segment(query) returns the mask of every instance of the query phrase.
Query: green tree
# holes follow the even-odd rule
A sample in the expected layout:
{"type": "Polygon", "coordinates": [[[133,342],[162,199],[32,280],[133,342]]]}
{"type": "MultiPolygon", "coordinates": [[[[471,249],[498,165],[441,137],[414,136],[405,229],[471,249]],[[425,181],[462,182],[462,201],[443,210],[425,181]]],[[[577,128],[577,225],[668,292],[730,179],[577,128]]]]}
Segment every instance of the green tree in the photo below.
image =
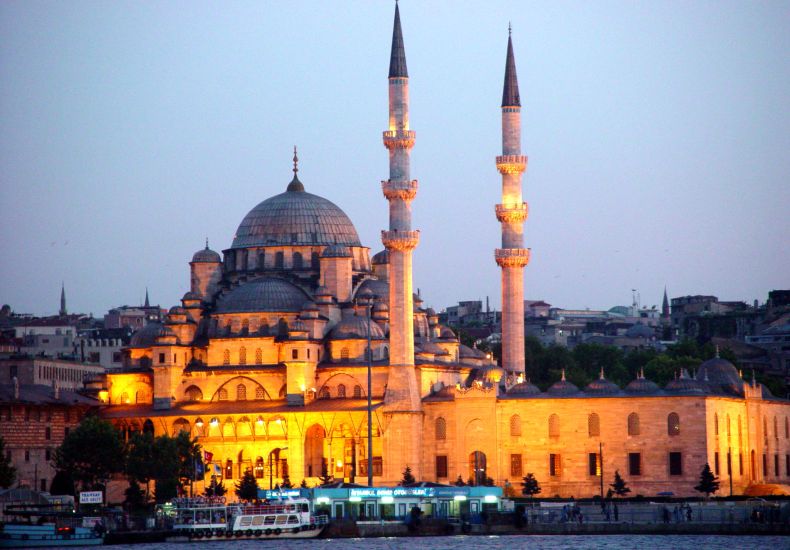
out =
{"type": "Polygon", "coordinates": [[[88,416],[65,439],[55,454],[55,465],[57,469],[70,472],[75,480],[85,489],[91,489],[97,485],[105,485],[112,475],[123,471],[125,462],[125,446],[118,431],[108,422],[93,416],[88,416]]]}
{"type": "Polygon", "coordinates": [[[300,484],[300,488],[304,488],[304,489],[308,488],[308,485],[305,479],[303,479],[300,484]]]}
{"type": "Polygon", "coordinates": [[[283,471],[282,482],[279,486],[284,489],[290,489],[294,487],[290,479],[287,464],[283,464],[283,471]]]}
{"type": "Polygon", "coordinates": [[[131,480],[129,486],[125,491],[125,502],[127,509],[134,512],[138,512],[144,509],[147,503],[147,496],[141,489],[138,483],[131,480]]]}
{"type": "Polygon", "coordinates": [[[74,480],[69,472],[58,470],[52,480],[50,488],[50,493],[53,495],[69,495],[74,496],[75,494],[74,480]]]}
{"type": "Polygon", "coordinates": [[[9,456],[5,449],[5,440],[0,436],[0,487],[7,488],[13,484],[16,478],[16,469],[12,464],[9,456]]]}
{"type": "Polygon", "coordinates": [[[531,498],[535,495],[543,492],[538,482],[533,473],[527,473],[527,475],[523,477],[522,486],[522,494],[531,498]]]}
{"type": "Polygon", "coordinates": [[[142,501],[146,504],[149,500],[150,482],[156,475],[154,456],[154,438],[152,434],[148,432],[141,433],[137,432],[130,439],[127,446],[126,469],[126,475],[131,487],[140,483],[145,484],[145,490],[142,501]]]}
{"type": "Polygon", "coordinates": [[[458,487],[465,486],[466,486],[466,482],[463,480],[461,475],[459,474],[456,481],[454,483],[455,486],[460,486],[458,487]]]}
{"type": "Polygon", "coordinates": [[[713,473],[708,463],[706,463],[701,472],[699,485],[698,485],[693,488],[697,491],[705,494],[707,499],[712,493],[718,492],[720,483],[717,477],[713,473]]]}
{"type": "Polygon", "coordinates": [[[224,496],[226,493],[226,489],[222,483],[218,483],[215,475],[211,475],[211,480],[209,486],[205,488],[205,496],[209,497],[220,496],[224,496]]]}
{"type": "Polygon", "coordinates": [[[179,466],[178,471],[178,477],[182,487],[193,484],[191,482],[203,478],[198,471],[198,462],[202,462],[202,451],[197,439],[190,438],[189,433],[185,431],[179,431],[175,438],[175,443],[179,466]]]}
{"type": "Polygon", "coordinates": [[[334,477],[329,471],[326,463],[323,463],[321,470],[321,474],[319,478],[320,485],[325,485],[334,482],[334,477]]]}
{"type": "Polygon", "coordinates": [[[627,487],[627,483],[625,481],[620,475],[617,469],[615,473],[614,483],[610,484],[613,492],[618,496],[622,497],[626,495],[631,492],[631,489],[627,487]]]}
{"type": "Polygon", "coordinates": [[[403,486],[412,484],[416,482],[416,480],[413,475],[410,466],[407,465],[402,475],[402,479],[399,483],[399,485],[403,486]]]}
{"type": "Polygon", "coordinates": [[[176,496],[178,492],[179,482],[179,475],[181,464],[176,439],[165,434],[154,439],[153,446],[153,456],[152,467],[154,468],[155,494],[157,503],[164,503],[176,496]]]}
{"type": "Polygon", "coordinates": [[[573,349],[572,354],[577,367],[583,374],[585,384],[594,379],[598,378],[602,368],[608,380],[620,385],[628,384],[629,378],[624,363],[624,353],[618,348],[611,345],[591,344],[580,344],[573,349]]]}
{"type": "Polygon", "coordinates": [[[175,498],[178,494],[178,480],[174,477],[155,479],[155,499],[158,504],[163,504],[175,498]]]}
{"type": "Polygon", "coordinates": [[[250,501],[254,500],[258,498],[258,492],[259,488],[255,477],[251,469],[247,469],[240,480],[235,484],[235,493],[239,499],[250,501]]]}

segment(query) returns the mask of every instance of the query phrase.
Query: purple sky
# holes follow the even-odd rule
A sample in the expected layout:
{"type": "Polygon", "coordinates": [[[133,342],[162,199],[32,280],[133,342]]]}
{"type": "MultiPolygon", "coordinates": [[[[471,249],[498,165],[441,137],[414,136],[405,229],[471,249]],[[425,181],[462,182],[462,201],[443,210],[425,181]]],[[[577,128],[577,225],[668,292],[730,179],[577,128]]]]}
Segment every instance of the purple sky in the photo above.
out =
{"type": "MultiPolygon", "coordinates": [[[[511,20],[523,109],[523,149],[530,159],[523,190],[531,209],[524,236],[533,258],[525,273],[525,297],[564,307],[606,308],[630,302],[631,288],[639,289],[644,305],[659,304],[665,283],[671,296],[705,293],[729,300],[765,300],[768,290],[790,286],[790,2],[475,2],[403,0],[401,10],[410,79],[412,129],[418,133],[411,168],[421,187],[413,206],[415,227],[423,232],[415,257],[414,281],[429,306],[439,309],[465,299],[500,301],[499,271],[492,257],[501,235],[493,210],[502,186],[493,159],[501,151],[499,114],[508,24],[511,20]]],[[[55,313],[63,279],[71,311],[102,313],[115,305],[140,303],[147,285],[153,302],[173,306],[189,286],[188,261],[207,236],[216,251],[229,246],[238,223],[259,201],[283,191],[291,177],[292,146],[300,146],[300,177],[308,190],[332,200],[352,218],[364,244],[380,251],[379,231],[389,224],[379,181],[388,176],[387,154],[380,137],[387,124],[387,74],[394,2],[56,2],[4,1],[0,7],[0,299],[18,312],[55,313]]]]}

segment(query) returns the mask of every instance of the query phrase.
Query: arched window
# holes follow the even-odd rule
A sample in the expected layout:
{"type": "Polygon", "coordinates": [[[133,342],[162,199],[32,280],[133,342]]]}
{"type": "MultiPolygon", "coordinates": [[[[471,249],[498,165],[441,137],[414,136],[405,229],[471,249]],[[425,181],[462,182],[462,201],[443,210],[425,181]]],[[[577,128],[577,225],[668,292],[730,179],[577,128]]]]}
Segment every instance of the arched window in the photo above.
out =
{"type": "Polygon", "coordinates": [[[265,250],[260,250],[257,257],[257,266],[259,270],[263,270],[265,267],[265,250]]]}
{"type": "Polygon", "coordinates": [[[520,416],[516,414],[510,417],[510,435],[514,437],[521,436],[522,431],[521,428],[521,420],[520,416]]]}
{"type": "MultiPolygon", "coordinates": [[[[121,395],[120,399],[120,403],[124,404],[128,404],[130,402],[129,395],[127,392],[123,392],[121,395]]],[[[68,423],[68,418],[66,420],[68,423]]]]}
{"type": "Polygon", "coordinates": [[[773,419],[774,434],[774,438],[778,440],[779,438],[778,424],[778,420],[776,416],[774,416],[773,419]]]}
{"type": "Polygon", "coordinates": [[[186,400],[191,402],[200,401],[203,399],[202,391],[197,386],[193,385],[188,387],[185,393],[186,400]]]}
{"type": "Polygon", "coordinates": [[[227,389],[223,387],[219,390],[218,395],[218,400],[220,401],[224,401],[228,400],[228,394],[227,389]]]}
{"type": "Polygon", "coordinates": [[[627,430],[629,436],[633,436],[640,435],[640,426],[639,417],[637,413],[632,413],[628,416],[627,423],[627,430]]]}
{"type": "Polygon", "coordinates": [[[146,402],[148,397],[148,395],[146,390],[138,390],[135,394],[135,403],[137,404],[141,404],[146,402]]]}
{"type": "Polygon", "coordinates": [[[729,413],[728,413],[726,417],[726,433],[729,441],[731,438],[731,421],[729,413]]]}
{"type": "Polygon", "coordinates": [[[261,386],[257,386],[255,390],[255,399],[257,400],[261,400],[265,399],[265,391],[263,387],[261,386]]]}
{"type": "Polygon", "coordinates": [[[337,397],[340,398],[345,398],[346,396],[346,386],[343,384],[339,384],[337,388],[337,397]]]}
{"type": "Polygon", "coordinates": [[[487,479],[487,472],[486,455],[479,451],[475,451],[469,455],[469,478],[473,480],[475,485],[482,485],[487,479]]]}
{"type": "Polygon", "coordinates": [[[679,415],[673,412],[668,415],[667,420],[667,428],[669,436],[676,436],[680,434],[680,422],[679,415]]]}
{"type": "Polygon", "coordinates": [[[273,266],[277,269],[282,269],[284,266],[284,253],[281,251],[279,251],[275,253],[275,266],[273,266]]]}
{"type": "Polygon", "coordinates": [[[255,364],[257,365],[261,365],[262,363],[262,350],[258,347],[255,351],[255,364]]]}
{"type": "Polygon", "coordinates": [[[321,388],[319,395],[319,399],[328,399],[331,397],[329,387],[325,386],[321,388]]]}
{"type": "Polygon", "coordinates": [[[258,455],[255,462],[254,472],[256,479],[260,479],[264,477],[264,461],[262,457],[258,455]]]}
{"type": "Polygon", "coordinates": [[[600,436],[600,419],[597,413],[591,413],[588,417],[588,437],[596,437],[600,436]]]}
{"type": "Polygon", "coordinates": [[[362,396],[362,388],[359,384],[354,386],[353,394],[354,398],[361,398],[362,396]]]}
{"type": "Polygon", "coordinates": [[[237,385],[236,390],[236,400],[239,401],[246,400],[246,386],[242,383],[241,383],[237,385]]]}
{"type": "Polygon", "coordinates": [[[224,478],[227,479],[233,479],[233,462],[231,459],[227,459],[226,461],[224,473],[224,478]]]}
{"type": "Polygon", "coordinates": [[[179,432],[183,431],[189,434],[190,430],[190,422],[183,418],[179,418],[174,422],[173,427],[173,436],[177,436],[179,432]]]}
{"type": "Polygon", "coordinates": [[[320,269],[320,261],[319,254],[316,252],[312,252],[311,257],[311,269],[316,270],[320,269]]]}
{"type": "Polygon", "coordinates": [[[296,251],[293,255],[292,260],[292,268],[296,270],[299,270],[303,268],[303,258],[301,253],[297,252],[296,251]]]}
{"type": "Polygon", "coordinates": [[[767,446],[768,434],[768,430],[767,417],[763,415],[763,436],[764,442],[767,446]]]}
{"type": "Polygon", "coordinates": [[[239,350],[239,365],[246,365],[246,348],[242,346],[239,350]]]}
{"type": "Polygon", "coordinates": [[[714,433],[717,437],[719,434],[719,421],[718,414],[714,412],[714,433]]]}
{"type": "Polygon", "coordinates": [[[548,430],[550,438],[560,438],[560,417],[556,414],[550,414],[548,421],[548,430]]]}
{"type": "Polygon", "coordinates": [[[223,352],[223,365],[229,365],[230,363],[230,350],[226,349],[223,352]]]}
{"type": "Polygon", "coordinates": [[[742,428],[741,417],[742,416],[738,415],[738,427],[737,425],[738,431],[738,443],[742,445],[742,428]]]}
{"type": "Polygon", "coordinates": [[[294,348],[293,350],[292,348],[292,358],[293,360],[297,360],[298,358],[298,349],[294,348]]]}
{"type": "Polygon", "coordinates": [[[344,348],[341,349],[341,355],[340,353],[341,359],[342,360],[348,360],[349,358],[349,349],[344,347],[344,348]]]}
{"type": "Polygon", "coordinates": [[[444,418],[440,417],[435,420],[435,436],[436,440],[446,440],[446,422],[444,418]]]}
{"type": "Polygon", "coordinates": [[[786,439],[790,438],[790,422],[788,419],[788,417],[785,417],[785,423],[784,421],[785,427],[785,437],[786,439]]]}
{"type": "Polygon", "coordinates": [[[246,318],[242,320],[242,335],[248,335],[249,333],[249,327],[250,323],[249,319],[246,318]]]}

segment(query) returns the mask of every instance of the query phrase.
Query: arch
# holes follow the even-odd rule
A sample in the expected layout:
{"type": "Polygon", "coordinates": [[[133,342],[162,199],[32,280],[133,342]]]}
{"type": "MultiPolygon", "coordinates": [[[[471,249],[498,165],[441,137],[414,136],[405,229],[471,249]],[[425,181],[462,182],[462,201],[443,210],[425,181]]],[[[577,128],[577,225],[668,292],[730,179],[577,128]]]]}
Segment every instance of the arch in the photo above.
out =
{"type": "Polygon", "coordinates": [[[128,392],[122,392],[120,398],[120,403],[122,404],[126,404],[130,403],[130,400],[128,392]]]}
{"type": "Polygon", "coordinates": [[[668,415],[667,420],[667,432],[669,436],[676,436],[680,435],[680,419],[678,413],[673,412],[668,415]]]}
{"type": "Polygon", "coordinates": [[[219,419],[213,416],[209,422],[208,429],[208,436],[214,437],[218,437],[222,435],[222,428],[219,419]]]}
{"type": "Polygon", "coordinates": [[[195,385],[190,385],[185,391],[185,400],[191,402],[202,401],[203,397],[202,391],[199,387],[195,385]]]}
{"type": "MultiPolygon", "coordinates": [[[[242,346],[239,350],[239,365],[246,365],[247,361],[246,354],[246,348],[242,346]]],[[[248,323],[248,320],[245,320],[246,323],[248,323]]],[[[248,327],[247,325],[247,329],[248,331],[248,327]]]]}
{"type": "Polygon", "coordinates": [[[294,252],[292,258],[292,269],[299,270],[303,269],[303,255],[299,252],[294,252]]]}
{"type": "MultiPolygon", "coordinates": [[[[246,318],[242,320],[242,325],[241,329],[242,335],[247,335],[249,334],[250,322],[249,318],[246,318]]],[[[242,351],[244,351],[245,353],[245,358],[246,360],[246,350],[243,346],[240,350],[240,356],[242,351]]]]}
{"type": "Polygon", "coordinates": [[[442,417],[438,417],[435,422],[435,440],[446,440],[446,420],[442,417]]]}
{"type": "Polygon", "coordinates": [[[548,430],[550,438],[560,438],[560,420],[559,416],[555,413],[554,413],[549,416],[548,421],[548,430]]]}
{"type": "Polygon", "coordinates": [[[149,393],[147,388],[139,388],[135,393],[135,404],[142,404],[150,402],[149,393]]]}
{"type": "Polygon", "coordinates": [[[600,419],[598,414],[593,412],[588,415],[588,437],[600,437],[600,419]]]}
{"type": "Polygon", "coordinates": [[[363,396],[363,391],[361,385],[358,384],[354,386],[353,393],[353,397],[356,398],[362,398],[363,396]]]}
{"type": "MultiPolygon", "coordinates": [[[[236,437],[248,437],[252,435],[253,425],[248,416],[242,416],[236,423],[236,437]]],[[[239,462],[241,465],[242,460],[239,458],[239,462]]]]}
{"type": "Polygon", "coordinates": [[[220,401],[227,401],[228,399],[228,393],[226,388],[224,387],[223,387],[218,390],[217,400],[220,401]]]}
{"type": "Polygon", "coordinates": [[[254,471],[254,475],[256,479],[262,479],[264,476],[264,461],[263,457],[259,456],[255,459],[254,471]]]}
{"type": "Polygon", "coordinates": [[[317,477],[327,472],[327,464],[324,453],[326,433],[323,427],[317,424],[313,424],[306,432],[304,447],[304,464],[305,468],[304,477],[317,477]]]}
{"type": "Polygon", "coordinates": [[[483,485],[487,478],[487,462],[485,453],[475,450],[469,456],[469,479],[473,481],[475,485],[483,485]]]}
{"type": "Polygon", "coordinates": [[[224,472],[224,478],[227,479],[233,479],[233,460],[231,459],[227,459],[225,463],[224,472]]]}
{"type": "Polygon", "coordinates": [[[325,385],[326,386],[323,386],[319,392],[318,397],[318,399],[330,399],[331,396],[329,388],[325,385]]]}
{"type": "Polygon", "coordinates": [[[522,433],[521,420],[520,416],[517,414],[515,414],[510,417],[510,435],[514,437],[521,436],[522,433]]]}
{"type": "Polygon", "coordinates": [[[202,418],[198,417],[195,421],[194,428],[194,437],[202,437],[206,434],[206,430],[204,422],[202,418]]]}
{"type": "Polygon", "coordinates": [[[278,415],[269,420],[267,424],[267,431],[270,439],[287,439],[287,435],[288,431],[287,426],[287,420],[283,417],[278,415]]]}
{"type": "Polygon", "coordinates": [[[231,417],[227,417],[222,425],[222,437],[235,437],[236,433],[235,424],[231,417]]]}
{"type": "Polygon", "coordinates": [[[153,423],[151,419],[146,419],[143,424],[143,428],[142,429],[143,433],[149,433],[153,435],[154,433],[154,427],[153,423]]]}
{"type": "Polygon", "coordinates": [[[346,387],[343,383],[337,385],[337,397],[340,398],[346,398],[346,387]]]}
{"type": "Polygon", "coordinates": [[[248,389],[255,388],[255,400],[271,399],[268,393],[259,382],[248,376],[235,376],[222,384],[216,391],[211,401],[224,401],[229,399],[229,389],[232,389],[235,393],[237,401],[240,399],[239,390],[241,384],[245,386],[243,393],[243,399],[247,399],[248,389]]]}
{"type": "Polygon", "coordinates": [[[173,428],[172,432],[173,436],[177,436],[181,431],[188,433],[190,433],[191,429],[190,423],[185,418],[181,417],[174,421],[173,428]]]}
{"type": "Polygon", "coordinates": [[[275,266],[274,264],[275,269],[283,269],[284,265],[284,252],[282,251],[277,251],[275,254],[275,266]]]}
{"type": "Polygon", "coordinates": [[[246,400],[246,388],[245,384],[241,383],[239,383],[236,387],[236,399],[237,401],[241,401],[246,400]]]}
{"type": "Polygon", "coordinates": [[[230,350],[228,349],[224,349],[223,352],[223,365],[227,365],[226,366],[230,364],[230,350]]]}
{"type": "Polygon", "coordinates": [[[779,439],[778,420],[776,416],[774,416],[773,419],[774,439],[779,439]]]}
{"type": "Polygon", "coordinates": [[[627,418],[627,432],[629,436],[635,436],[640,435],[640,422],[639,415],[633,411],[627,418]]]}

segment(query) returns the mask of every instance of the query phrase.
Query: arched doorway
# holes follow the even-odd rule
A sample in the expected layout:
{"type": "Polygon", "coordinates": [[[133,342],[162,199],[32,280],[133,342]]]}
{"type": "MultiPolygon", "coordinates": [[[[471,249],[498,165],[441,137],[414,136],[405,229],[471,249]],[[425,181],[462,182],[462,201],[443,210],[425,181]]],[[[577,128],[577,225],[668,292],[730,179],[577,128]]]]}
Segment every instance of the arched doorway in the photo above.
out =
{"type": "Polygon", "coordinates": [[[320,477],[326,470],[326,463],[324,455],[324,443],[326,436],[325,429],[316,423],[307,430],[304,447],[304,462],[305,468],[304,477],[320,477]]]}
{"type": "Polygon", "coordinates": [[[469,479],[473,481],[475,486],[483,485],[487,478],[487,474],[486,455],[480,451],[474,451],[469,456],[469,479]]]}

